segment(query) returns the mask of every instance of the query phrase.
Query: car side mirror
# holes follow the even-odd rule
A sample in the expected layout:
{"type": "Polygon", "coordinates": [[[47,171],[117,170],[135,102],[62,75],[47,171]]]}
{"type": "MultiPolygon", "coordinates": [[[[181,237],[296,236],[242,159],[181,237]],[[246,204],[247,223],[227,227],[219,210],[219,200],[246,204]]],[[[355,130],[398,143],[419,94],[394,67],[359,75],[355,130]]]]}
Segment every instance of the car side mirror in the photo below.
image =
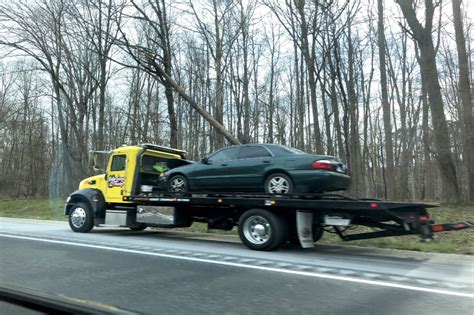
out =
{"type": "Polygon", "coordinates": [[[203,164],[209,164],[209,161],[207,157],[203,157],[201,161],[203,164]]]}

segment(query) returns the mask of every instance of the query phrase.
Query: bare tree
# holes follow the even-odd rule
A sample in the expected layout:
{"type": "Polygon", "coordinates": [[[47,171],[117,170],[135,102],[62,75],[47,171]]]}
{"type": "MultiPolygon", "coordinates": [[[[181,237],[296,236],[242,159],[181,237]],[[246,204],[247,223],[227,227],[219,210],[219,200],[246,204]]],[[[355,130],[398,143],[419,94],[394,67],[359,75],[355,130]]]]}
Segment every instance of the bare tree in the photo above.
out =
{"type": "Polygon", "coordinates": [[[433,26],[433,19],[436,7],[431,0],[425,0],[425,20],[424,27],[418,20],[413,2],[408,0],[397,0],[397,1],[410,28],[411,34],[418,45],[420,49],[420,65],[422,80],[425,82],[431,111],[436,150],[436,159],[438,163],[443,180],[443,189],[446,200],[457,202],[460,198],[460,194],[455,166],[451,152],[450,142],[440,85],[438,79],[438,73],[436,61],[436,50],[434,45],[432,36],[433,26]]]}

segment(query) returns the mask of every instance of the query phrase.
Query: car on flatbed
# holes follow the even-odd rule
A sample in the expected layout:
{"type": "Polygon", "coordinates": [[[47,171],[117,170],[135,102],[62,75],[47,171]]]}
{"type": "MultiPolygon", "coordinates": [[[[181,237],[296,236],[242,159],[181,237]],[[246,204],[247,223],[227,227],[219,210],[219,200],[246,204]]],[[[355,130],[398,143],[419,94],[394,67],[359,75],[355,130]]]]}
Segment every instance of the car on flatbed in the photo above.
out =
{"type": "Polygon", "coordinates": [[[180,193],[189,191],[264,192],[270,194],[315,193],[343,190],[348,189],[351,183],[351,179],[347,172],[347,167],[341,160],[333,156],[319,155],[314,155],[289,147],[273,144],[247,144],[223,148],[205,157],[199,162],[171,169],[166,174],[169,192],[180,193]]]}

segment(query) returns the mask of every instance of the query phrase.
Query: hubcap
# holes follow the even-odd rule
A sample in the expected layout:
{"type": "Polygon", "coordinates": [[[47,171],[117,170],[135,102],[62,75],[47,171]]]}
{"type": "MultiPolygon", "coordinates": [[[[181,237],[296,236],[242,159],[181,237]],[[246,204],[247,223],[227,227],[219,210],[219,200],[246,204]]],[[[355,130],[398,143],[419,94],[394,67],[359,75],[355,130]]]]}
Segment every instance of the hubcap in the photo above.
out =
{"type": "Polygon", "coordinates": [[[277,176],[271,179],[268,184],[268,189],[270,193],[275,193],[284,194],[289,192],[289,183],[287,179],[283,177],[277,176]]]}
{"type": "Polygon", "coordinates": [[[71,222],[74,227],[79,228],[83,226],[85,222],[86,218],[86,212],[83,208],[77,207],[79,208],[75,208],[71,215],[71,222]]]}
{"type": "Polygon", "coordinates": [[[182,192],[186,191],[186,183],[184,179],[179,177],[174,179],[171,182],[171,190],[174,192],[182,192]]]}
{"type": "Polygon", "coordinates": [[[267,242],[270,238],[272,232],[270,224],[267,219],[263,217],[258,215],[253,215],[245,220],[243,228],[244,234],[247,240],[254,244],[263,244],[267,242]]]}

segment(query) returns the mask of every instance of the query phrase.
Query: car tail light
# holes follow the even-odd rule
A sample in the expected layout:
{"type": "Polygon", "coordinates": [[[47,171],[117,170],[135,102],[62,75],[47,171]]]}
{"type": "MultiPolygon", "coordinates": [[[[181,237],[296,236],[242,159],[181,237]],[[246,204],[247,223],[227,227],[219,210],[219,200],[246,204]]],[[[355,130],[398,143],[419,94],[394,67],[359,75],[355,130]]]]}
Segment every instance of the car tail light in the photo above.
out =
{"type": "Polygon", "coordinates": [[[335,170],[336,166],[330,161],[326,160],[319,160],[312,163],[312,168],[315,169],[333,170],[335,170]]]}

